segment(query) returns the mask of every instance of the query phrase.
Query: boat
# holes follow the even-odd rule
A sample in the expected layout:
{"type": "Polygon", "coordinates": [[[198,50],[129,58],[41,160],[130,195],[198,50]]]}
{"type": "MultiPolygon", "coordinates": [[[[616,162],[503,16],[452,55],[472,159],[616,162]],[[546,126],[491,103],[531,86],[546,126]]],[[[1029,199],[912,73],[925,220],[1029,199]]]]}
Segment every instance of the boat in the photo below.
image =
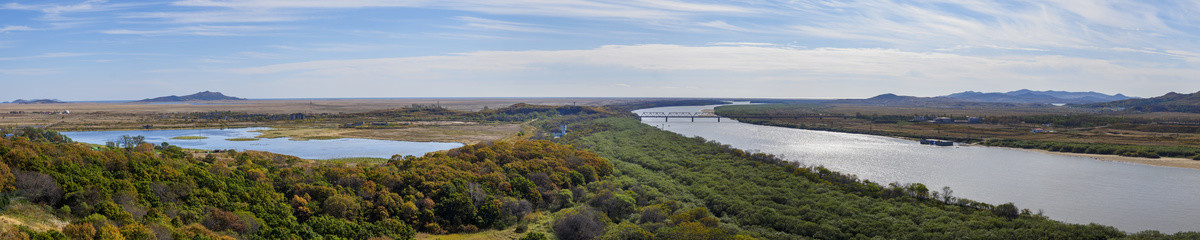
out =
{"type": "Polygon", "coordinates": [[[938,146],[954,146],[954,141],[935,139],[924,139],[919,142],[922,144],[938,146]]]}

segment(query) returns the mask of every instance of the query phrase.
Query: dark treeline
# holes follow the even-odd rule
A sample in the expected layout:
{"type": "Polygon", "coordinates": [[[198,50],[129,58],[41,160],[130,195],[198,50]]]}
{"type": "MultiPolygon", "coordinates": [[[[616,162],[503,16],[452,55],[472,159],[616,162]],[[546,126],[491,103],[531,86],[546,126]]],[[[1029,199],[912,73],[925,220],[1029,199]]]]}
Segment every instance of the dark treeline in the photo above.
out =
{"type": "Polygon", "coordinates": [[[1163,157],[1188,158],[1196,160],[1200,160],[1200,148],[1184,146],[1154,146],[1132,145],[1109,144],[1099,143],[1081,143],[1042,141],[1032,140],[1001,139],[992,139],[979,143],[988,146],[1009,147],[1013,148],[1036,149],[1059,152],[1081,153],[1094,154],[1116,155],[1132,157],[1158,158],[1163,157]]]}

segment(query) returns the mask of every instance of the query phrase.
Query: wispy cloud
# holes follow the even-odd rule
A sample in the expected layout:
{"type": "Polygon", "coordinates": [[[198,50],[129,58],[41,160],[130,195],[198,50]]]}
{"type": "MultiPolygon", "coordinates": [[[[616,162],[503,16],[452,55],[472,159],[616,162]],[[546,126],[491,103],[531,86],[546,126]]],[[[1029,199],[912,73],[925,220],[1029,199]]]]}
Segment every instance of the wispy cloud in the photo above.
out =
{"type": "Polygon", "coordinates": [[[74,18],[68,17],[65,15],[75,13],[100,12],[116,10],[136,6],[148,5],[145,3],[127,3],[113,4],[109,3],[105,0],[87,0],[80,3],[74,4],[25,4],[13,2],[2,5],[0,5],[0,9],[18,10],[35,11],[45,13],[40,19],[50,21],[62,21],[79,20],[74,18]]]}
{"type": "Polygon", "coordinates": [[[154,36],[177,35],[214,36],[232,36],[259,35],[275,30],[279,30],[277,28],[258,26],[188,26],[186,27],[178,27],[163,29],[144,30],[116,29],[99,31],[100,33],[118,35],[133,35],[154,36]]]}
{"type": "Polygon", "coordinates": [[[0,75],[21,75],[28,76],[47,75],[60,73],[61,71],[53,69],[35,68],[28,69],[0,69],[0,75]]]}
{"type": "Polygon", "coordinates": [[[553,33],[555,31],[538,26],[534,24],[521,23],[488,19],[476,17],[460,16],[455,18],[455,19],[466,23],[459,29],[478,30],[485,30],[508,31],[540,33],[553,33]]]}
{"type": "Polygon", "coordinates": [[[19,26],[7,25],[3,27],[0,27],[0,33],[4,33],[12,31],[29,31],[34,30],[34,29],[27,26],[19,26]]]}
{"type": "Polygon", "coordinates": [[[235,1],[209,0],[185,0],[172,3],[179,6],[218,7],[241,9],[276,9],[299,8],[356,8],[379,7],[410,7],[446,9],[504,15],[523,15],[586,18],[641,19],[663,19],[680,18],[686,15],[698,13],[749,13],[754,11],[748,8],[722,4],[692,3],[664,0],[639,0],[618,2],[610,1],[578,0],[538,0],[504,1],[447,0],[437,1],[381,0],[328,1],[320,0],[257,0],[235,1]]]}
{"type": "Polygon", "coordinates": [[[54,53],[46,53],[38,55],[31,56],[13,57],[0,57],[0,61],[23,60],[33,59],[48,58],[56,58],[73,57],[93,55],[89,53],[81,53],[59,52],[54,53]]]}
{"type": "Polygon", "coordinates": [[[302,20],[307,18],[300,16],[277,11],[271,11],[259,9],[249,9],[246,10],[212,11],[182,12],[140,12],[123,14],[121,18],[132,19],[149,19],[162,20],[168,23],[179,23],[183,24],[192,23],[254,23],[295,21],[302,20]]]}
{"type": "MultiPolygon", "coordinates": [[[[587,73],[596,79],[622,79],[621,74],[633,71],[653,72],[655,76],[671,79],[689,78],[702,79],[739,76],[739,86],[707,86],[711,88],[745,88],[747,81],[762,81],[782,83],[824,83],[832,79],[841,79],[870,85],[882,91],[889,87],[902,89],[913,81],[951,87],[1008,88],[1021,84],[1059,89],[1077,89],[1081,84],[1103,90],[1119,90],[1127,81],[1137,80],[1153,86],[1169,85],[1171,80],[1200,74],[1200,70],[1163,65],[1127,64],[1112,61],[1052,55],[1030,55],[986,58],[935,52],[911,52],[892,49],[860,48],[827,48],[805,49],[759,46],[614,45],[584,50],[540,51],[482,51],[440,56],[314,61],[272,65],[238,69],[233,72],[244,74],[286,74],[290,76],[323,77],[334,79],[473,79],[503,76],[507,74],[528,75],[564,74],[555,66],[587,73]],[[1055,86],[1045,86],[1047,80],[1053,80],[1055,86]],[[695,77],[692,73],[704,73],[705,77],[695,77]],[[1147,81],[1154,78],[1165,79],[1161,82],[1147,81]],[[602,71],[594,69],[624,69],[602,71]]],[[[623,82],[609,82],[609,86],[618,86],[623,82]]]]}

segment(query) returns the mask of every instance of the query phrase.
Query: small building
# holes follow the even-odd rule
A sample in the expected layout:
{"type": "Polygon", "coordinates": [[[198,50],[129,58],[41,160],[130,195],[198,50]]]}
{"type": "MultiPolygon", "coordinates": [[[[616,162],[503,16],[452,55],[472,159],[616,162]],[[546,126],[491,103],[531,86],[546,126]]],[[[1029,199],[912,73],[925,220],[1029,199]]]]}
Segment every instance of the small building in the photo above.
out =
{"type": "Polygon", "coordinates": [[[945,124],[946,123],[954,123],[954,120],[948,117],[939,117],[935,119],[932,121],[935,123],[945,124]]]}
{"type": "Polygon", "coordinates": [[[979,123],[982,123],[982,118],[976,117],[968,117],[967,123],[975,124],[979,123]]]}
{"type": "Polygon", "coordinates": [[[926,116],[917,116],[910,120],[912,122],[922,122],[927,121],[930,119],[926,116]]]}
{"type": "Polygon", "coordinates": [[[552,132],[552,137],[555,138],[559,138],[566,135],[567,129],[566,125],[561,125],[563,126],[560,126],[559,132],[552,132]]]}
{"type": "Polygon", "coordinates": [[[65,110],[60,113],[62,114],[69,114],[70,113],[69,110],[65,110]]]}
{"type": "Polygon", "coordinates": [[[288,116],[290,120],[304,120],[306,117],[307,116],[303,113],[292,113],[294,114],[289,114],[289,116],[288,116]]]}
{"type": "Polygon", "coordinates": [[[1034,128],[1034,129],[1030,131],[1033,133],[1042,133],[1046,131],[1042,128],[1034,128]]]}

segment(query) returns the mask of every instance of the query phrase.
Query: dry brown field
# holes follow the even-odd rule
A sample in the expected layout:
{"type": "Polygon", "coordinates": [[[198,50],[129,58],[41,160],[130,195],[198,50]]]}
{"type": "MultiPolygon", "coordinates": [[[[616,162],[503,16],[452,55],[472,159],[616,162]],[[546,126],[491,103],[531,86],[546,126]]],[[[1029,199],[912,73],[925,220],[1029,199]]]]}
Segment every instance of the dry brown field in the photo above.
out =
{"type": "MultiPolygon", "coordinates": [[[[550,105],[568,105],[573,104],[595,106],[625,103],[644,100],[640,98],[401,98],[396,99],[310,99],[225,101],[162,103],[131,103],[77,102],[57,104],[0,104],[0,126],[9,128],[27,126],[49,127],[54,130],[94,130],[139,128],[144,123],[151,123],[166,113],[187,113],[223,111],[240,112],[252,114],[288,114],[293,113],[322,114],[353,113],[400,108],[415,104],[426,105],[439,105],[446,108],[463,111],[476,111],[486,108],[500,108],[519,103],[550,105]],[[36,112],[61,112],[69,110],[70,114],[45,114],[36,112]],[[15,114],[10,112],[26,112],[22,114],[15,114]]],[[[189,124],[163,125],[154,125],[160,128],[196,128],[221,127],[261,126],[262,123],[232,122],[219,125],[189,124]]]]}

